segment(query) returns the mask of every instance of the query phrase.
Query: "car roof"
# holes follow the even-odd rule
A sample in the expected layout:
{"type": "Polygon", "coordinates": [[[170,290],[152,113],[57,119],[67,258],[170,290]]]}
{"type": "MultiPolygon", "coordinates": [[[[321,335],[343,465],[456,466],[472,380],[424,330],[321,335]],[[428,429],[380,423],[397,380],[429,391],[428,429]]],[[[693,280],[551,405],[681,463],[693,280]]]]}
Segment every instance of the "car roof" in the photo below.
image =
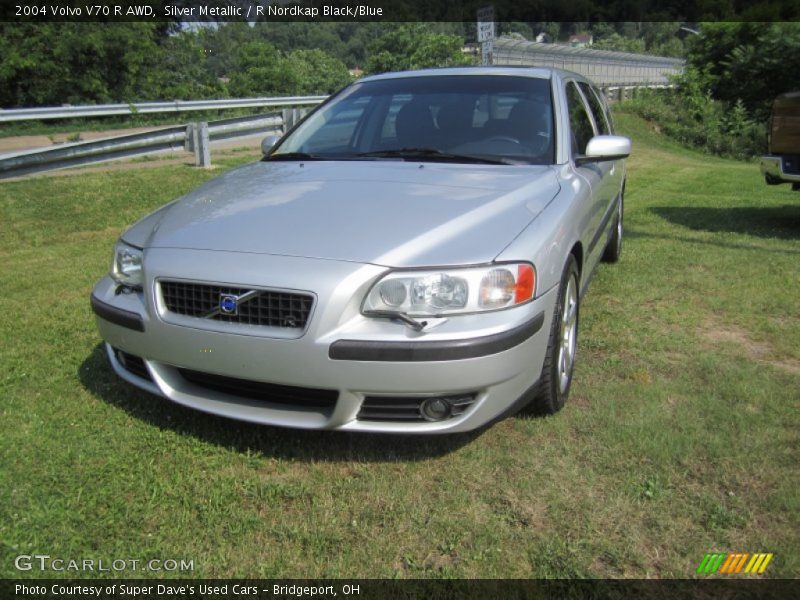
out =
{"type": "Polygon", "coordinates": [[[490,66],[475,67],[470,65],[465,67],[458,67],[436,68],[390,72],[364,77],[360,81],[370,81],[399,78],[440,76],[463,75],[472,75],[519,76],[543,79],[550,79],[556,69],[532,67],[490,66]]]}
{"type": "Polygon", "coordinates": [[[361,78],[356,82],[364,82],[415,77],[448,76],[460,75],[477,76],[503,76],[526,77],[541,79],[573,79],[594,85],[591,81],[581,74],[562,69],[545,67],[513,66],[464,66],[460,67],[433,68],[382,73],[361,78]]]}

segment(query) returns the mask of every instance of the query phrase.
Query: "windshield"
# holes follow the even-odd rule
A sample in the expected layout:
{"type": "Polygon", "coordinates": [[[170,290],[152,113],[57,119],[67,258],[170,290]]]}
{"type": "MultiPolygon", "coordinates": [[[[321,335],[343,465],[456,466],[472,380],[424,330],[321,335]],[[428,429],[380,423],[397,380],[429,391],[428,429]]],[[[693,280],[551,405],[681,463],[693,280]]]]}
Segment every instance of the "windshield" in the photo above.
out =
{"type": "Polygon", "coordinates": [[[273,160],[307,158],[338,160],[433,160],[455,162],[482,162],[506,164],[554,164],[553,114],[549,80],[527,77],[487,75],[443,75],[400,78],[355,83],[313,114],[279,145],[267,159],[273,160]]]}

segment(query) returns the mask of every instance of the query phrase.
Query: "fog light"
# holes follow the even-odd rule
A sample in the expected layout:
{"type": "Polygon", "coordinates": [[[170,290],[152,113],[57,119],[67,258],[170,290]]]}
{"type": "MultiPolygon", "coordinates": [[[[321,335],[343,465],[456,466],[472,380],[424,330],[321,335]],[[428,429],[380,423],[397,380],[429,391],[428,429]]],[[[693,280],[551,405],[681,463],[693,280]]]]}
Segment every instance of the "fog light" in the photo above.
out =
{"type": "Polygon", "coordinates": [[[450,403],[447,399],[434,397],[425,399],[420,405],[419,410],[423,418],[428,421],[440,421],[446,419],[451,415],[452,407],[450,403]]]}

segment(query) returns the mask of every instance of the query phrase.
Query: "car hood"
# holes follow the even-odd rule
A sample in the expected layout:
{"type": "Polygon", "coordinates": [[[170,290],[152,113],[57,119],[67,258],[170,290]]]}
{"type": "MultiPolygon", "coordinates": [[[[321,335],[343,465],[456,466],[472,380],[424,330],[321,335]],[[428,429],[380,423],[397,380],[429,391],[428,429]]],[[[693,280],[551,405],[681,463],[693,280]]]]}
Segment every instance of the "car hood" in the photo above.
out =
{"type": "Polygon", "coordinates": [[[542,166],[512,166],[386,161],[258,162],[226,173],[139,222],[122,236],[127,242],[146,248],[179,248],[243,252],[339,260],[402,267],[428,265],[475,264],[492,261],[558,193],[559,187],[553,168],[542,166]]]}

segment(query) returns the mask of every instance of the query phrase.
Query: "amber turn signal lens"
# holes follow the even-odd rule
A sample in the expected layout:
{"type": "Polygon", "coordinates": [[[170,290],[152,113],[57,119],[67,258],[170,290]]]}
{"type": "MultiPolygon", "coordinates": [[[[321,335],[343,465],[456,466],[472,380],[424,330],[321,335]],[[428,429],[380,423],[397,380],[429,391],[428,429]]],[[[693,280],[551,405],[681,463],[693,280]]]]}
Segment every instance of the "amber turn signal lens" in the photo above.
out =
{"type": "Polygon", "coordinates": [[[518,265],[518,272],[516,280],[514,303],[517,304],[524,302],[532,298],[535,292],[535,271],[532,265],[524,264],[518,265]]]}

